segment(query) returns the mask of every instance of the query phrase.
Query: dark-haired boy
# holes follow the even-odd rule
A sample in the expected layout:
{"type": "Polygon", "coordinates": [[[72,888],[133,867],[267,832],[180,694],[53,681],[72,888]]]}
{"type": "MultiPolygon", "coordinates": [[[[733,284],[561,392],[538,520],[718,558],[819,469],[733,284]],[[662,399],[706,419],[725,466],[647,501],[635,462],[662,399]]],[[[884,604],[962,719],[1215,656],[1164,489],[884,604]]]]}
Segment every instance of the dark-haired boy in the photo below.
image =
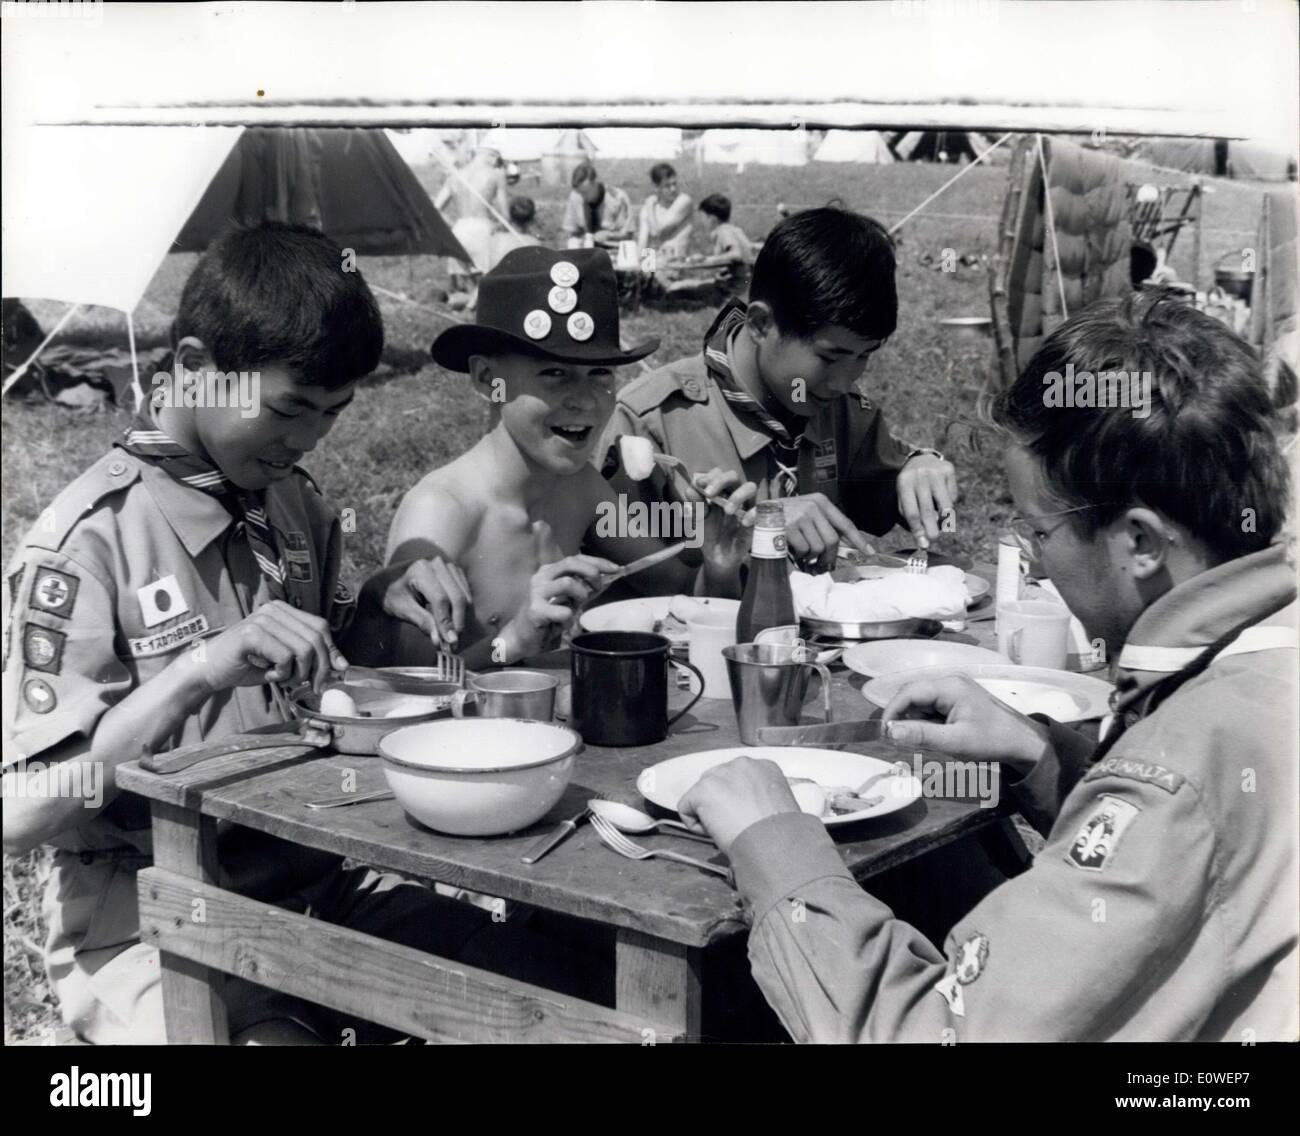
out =
{"type": "Polygon", "coordinates": [[[696,263],[702,266],[712,266],[721,269],[716,282],[728,291],[740,292],[748,281],[755,255],[752,243],[743,231],[731,222],[732,206],[730,199],[719,193],[707,195],[699,204],[698,210],[705,219],[706,226],[711,230],[712,246],[711,254],[696,263]]]}
{"type": "MultiPolygon", "coordinates": [[[[147,802],[115,791],[115,767],[142,754],[283,722],[281,685],[321,681],[347,661],[334,640],[350,620],[354,597],[338,579],[342,548],[340,522],[297,462],[325,436],[381,355],[383,334],[380,312],[359,273],[344,270],[343,250],[318,232],[298,226],[269,224],[225,234],[210,246],[185,284],[172,332],[179,387],[165,374],[120,443],[60,493],[26,537],[6,575],[3,847],[12,855],[49,843],[56,849],[45,909],[49,927],[45,966],[65,1020],[81,1038],[98,1043],[164,1041],[158,951],[139,939],[135,872],[150,862],[151,836],[147,802]],[[257,396],[247,404],[229,397],[232,389],[257,396]]],[[[222,869],[238,891],[300,907],[307,903],[326,918],[399,937],[427,924],[427,893],[358,870],[343,875],[339,860],[233,828],[220,847],[222,869]]],[[[304,1041],[313,1036],[297,1021],[303,1009],[249,983],[231,982],[227,995],[231,1030],[245,1039],[304,1041]]],[[[447,903],[443,952],[454,951],[479,922],[470,908],[447,903]]]]}
{"type": "Polygon", "coordinates": [[[758,499],[783,498],[790,551],[806,565],[832,566],[841,540],[869,552],[859,529],[883,535],[902,519],[923,548],[939,534],[941,519],[958,498],[954,468],[937,451],[910,447],[890,435],[880,410],[854,389],[872,355],[895,330],[897,313],[893,243],[879,223],[855,213],[827,208],[798,213],[779,224],[768,237],[754,265],[748,305],[734,300],[723,308],[707,333],[702,352],[641,376],[620,390],[617,408],[598,448],[604,472],[618,491],[647,504],[680,497],[675,480],[663,472],[636,483],[619,468],[617,438],[628,433],[649,437],[657,450],[681,459],[690,469],[735,468],[760,487],[758,499]]]}
{"type": "Polygon", "coordinates": [[[682,815],[697,820],[731,858],[739,890],[754,914],[749,950],[756,979],[794,1038],[818,1041],[1295,1041],[1300,1033],[1300,881],[1297,877],[1297,644],[1295,571],[1280,537],[1291,495],[1275,417],[1255,351],[1214,319],[1184,304],[1147,295],[1097,304],[1056,329],[994,409],[1008,443],[1006,467],[1026,544],[1075,613],[1116,659],[1117,690],[1099,747],[1041,715],[1024,718],[963,676],[914,680],[884,711],[895,742],[1007,766],[1020,810],[1047,838],[1029,870],[993,891],[953,928],[941,950],[856,885],[819,821],[799,813],[779,768],[742,758],[701,778],[681,804],[682,815]],[[1145,407],[1132,397],[1083,406],[1044,400],[1044,391],[1069,371],[1122,375],[1126,389],[1152,392],[1145,407]],[[788,918],[795,898],[807,919],[788,918]]]}

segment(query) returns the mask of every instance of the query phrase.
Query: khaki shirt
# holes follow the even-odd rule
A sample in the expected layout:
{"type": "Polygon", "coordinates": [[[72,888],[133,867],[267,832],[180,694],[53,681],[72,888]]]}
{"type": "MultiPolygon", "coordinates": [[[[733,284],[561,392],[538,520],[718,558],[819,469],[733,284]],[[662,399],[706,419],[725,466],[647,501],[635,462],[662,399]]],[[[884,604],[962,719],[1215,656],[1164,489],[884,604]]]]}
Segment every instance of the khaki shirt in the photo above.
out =
{"type": "MultiPolygon", "coordinates": [[[[270,598],[269,588],[234,520],[220,500],[175,480],[155,466],[114,448],[59,494],[25,538],[6,574],[4,598],[3,764],[35,758],[71,740],[73,755],[88,752],[100,716],[186,650],[234,625],[270,598]]],[[[128,1019],[144,991],[157,981],[156,964],[114,971],[114,982],[95,981],[95,973],[138,938],[135,870],[150,860],[148,802],[123,793],[96,816],[50,841],[59,850],[44,907],[49,929],[46,965],[67,1017],[88,1037],[102,1031],[94,1019],[97,1005],[107,1005],[119,1021],[128,1019]]],[[[337,579],[342,553],[342,527],[306,475],[301,471],[268,489],[265,507],[288,569],[287,600],[342,629],[355,601],[337,579]]],[[[283,721],[267,686],[230,689],[215,695],[165,743],[167,749],[283,721]]]]}
{"type": "MultiPolygon", "coordinates": [[[[737,471],[758,486],[758,501],[770,499],[777,468],[771,455],[770,436],[737,415],[708,376],[702,352],[639,376],[620,390],[615,410],[595,451],[600,468],[617,492],[627,494],[629,503],[680,500],[679,479],[658,468],[645,482],[634,482],[620,469],[617,437],[627,434],[649,437],[657,450],[681,459],[693,472],[703,473],[715,467],[737,471]]],[[[824,407],[808,424],[800,450],[798,465],[798,493],[822,493],[864,531],[883,536],[901,520],[897,505],[897,476],[911,449],[890,435],[882,412],[863,397],[850,394],[824,407]]]]}
{"type": "Polygon", "coordinates": [[[1031,868],[995,890],[954,926],[941,951],[855,883],[819,821],[792,813],[769,818],[743,832],[730,853],[739,888],[753,915],[750,952],[755,978],[795,1039],[816,1041],[1141,1040],[1295,1041],[1300,1033],[1300,975],[1297,846],[1297,664],[1294,572],[1277,547],[1215,567],[1170,591],[1140,616],[1121,655],[1115,711],[1138,717],[1103,759],[1090,763],[1091,745],[1065,726],[1052,726],[1053,750],[1014,790],[1024,813],[1047,837],[1031,868]],[[1143,718],[1144,692],[1216,639],[1250,619],[1261,617],[1205,670],[1143,718]]]}

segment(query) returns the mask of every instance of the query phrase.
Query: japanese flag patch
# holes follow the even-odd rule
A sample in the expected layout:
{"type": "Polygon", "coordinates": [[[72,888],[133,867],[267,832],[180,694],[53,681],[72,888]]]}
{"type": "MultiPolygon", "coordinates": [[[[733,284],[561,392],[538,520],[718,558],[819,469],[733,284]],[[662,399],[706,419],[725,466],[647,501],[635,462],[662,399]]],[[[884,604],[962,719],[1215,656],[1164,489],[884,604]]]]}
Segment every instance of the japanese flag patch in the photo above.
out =
{"type": "Polygon", "coordinates": [[[151,628],[175,618],[189,611],[189,606],[174,575],[170,575],[137,590],[137,595],[145,628],[151,628]]]}
{"type": "Polygon", "coordinates": [[[1125,831],[1141,810],[1130,802],[1110,795],[1103,795],[1080,828],[1066,856],[1067,861],[1077,868],[1093,871],[1103,871],[1125,831]]]}

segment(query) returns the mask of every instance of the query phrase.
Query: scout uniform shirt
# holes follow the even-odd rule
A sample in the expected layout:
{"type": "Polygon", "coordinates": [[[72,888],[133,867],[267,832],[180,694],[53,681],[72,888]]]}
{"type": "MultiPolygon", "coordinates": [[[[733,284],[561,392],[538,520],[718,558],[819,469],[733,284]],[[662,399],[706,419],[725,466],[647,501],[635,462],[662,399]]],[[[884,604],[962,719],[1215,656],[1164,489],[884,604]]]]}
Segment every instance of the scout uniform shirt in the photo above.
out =
{"type": "Polygon", "coordinates": [[[1280,545],[1215,567],[1167,592],[1139,617],[1120,656],[1115,712],[1128,727],[1100,761],[1090,762],[1091,746],[1064,726],[1052,725],[1053,750],[1012,791],[1047,841],[1030,869],[996,889],[953,928],[943,953],[856,885],[818,819],[793,813],[769,817],[742,833],[730,852],[738,886],[753,914],[749,952],[755,978],[795,1040],[950,1042],[972,1040],[1215,1040],[1239,1043],[1298,1039],[1300,976],[1296,814],[1298,784],[1295,578],[1280,545]],[[1145,693],[1212,644],[1252,621],[1213,661],[1144,717],[1145,693]]]}
{"type": "MultiPolygon", "coordinates": [[[[773,443],[773,435],[736,411],[721,392],[703,352],[639,376],[619,392],[615,410],[595,451],[603,473],[617,492],[626,494],[629,503],[681,500],[677,477],[658,468],[643,482],[632,481],[621,468],[616,440],[625,433],[649,438],[657,451],[679,458],[696,474],[716,468],[736,471],[758,486],[758,501],[789,495],[773,443]]],[[[897,476],[911,450],[889,434],[882,412],[862,396],[850,395],[832,401],[807,422],[795,461],[788,464],[797,477],[796,494],[822,493],[862,529],[883,536],[901,520],[897,505],[897,476]]],[[[723,310],[714,329],[724,317],[742,307],[733,303],[723,310]]]]}
{"type": "MultiPolygon", "coordinates": [[[[268,584],[234,518],[219,498],[180,482],[147,460],[115,448],[63,491],[27,534],[8,571],[4,591],[4,767],[60,749],[61,756],[88,752],[98,720],[108,709],[196,644],[235,625],[270,597],[268,584]]],[[[113,1035],[108,1022],[129,1023],[143,990],[156,980],[156,963],[96,983],[96,972],[138,940],[135,869],[150,862],[148,802],[125,792],[85,824],[61,832],[51,842],[58,851],[46,899],[47,970],[68,1022],[96,1041],[113,1035]]],[[[341,629],[352,612],[353,596],[337,582],[342,546],[341,526],[305,474],[299,470],[265,492],[265,510],[284,562],[286,600],[341,629]]],[[[284,721],[266,685],[229,689],[213,695],[165,744],[169,748],[284,721]]]]}

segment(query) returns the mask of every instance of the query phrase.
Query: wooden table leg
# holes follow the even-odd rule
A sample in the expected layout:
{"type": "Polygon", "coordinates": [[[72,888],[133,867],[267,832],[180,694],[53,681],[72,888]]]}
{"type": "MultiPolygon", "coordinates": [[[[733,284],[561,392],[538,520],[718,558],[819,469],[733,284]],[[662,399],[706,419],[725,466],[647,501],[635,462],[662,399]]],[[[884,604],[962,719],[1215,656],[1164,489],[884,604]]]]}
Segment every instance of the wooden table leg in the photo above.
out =
{"type": "MultiPolygon", "coordinates": [[[[168,1044],[229,1044],[229,1034],[224,996],[225,974],[166,951],[160,953],[161,980],[166,1033],[168,1044]]],[[[153,852],[156,866],[204,883],[220,886],[216,849],[216,821],[197,812],[155,800],[152,804],[153,852]]]]}
{"type": "MultiPolygon", "coordinates": [[[[687,1041],[701,1037],[702,988],[700,978],[703,951],[627,929],[619,929],[616,943],[616,1009],[632,1014],[644,1014],[649,1020],[663,1022],[679,1030],[687,1041]]],[[[643,1039],[653,1043],[654,1037],[643,1039]]]]}

